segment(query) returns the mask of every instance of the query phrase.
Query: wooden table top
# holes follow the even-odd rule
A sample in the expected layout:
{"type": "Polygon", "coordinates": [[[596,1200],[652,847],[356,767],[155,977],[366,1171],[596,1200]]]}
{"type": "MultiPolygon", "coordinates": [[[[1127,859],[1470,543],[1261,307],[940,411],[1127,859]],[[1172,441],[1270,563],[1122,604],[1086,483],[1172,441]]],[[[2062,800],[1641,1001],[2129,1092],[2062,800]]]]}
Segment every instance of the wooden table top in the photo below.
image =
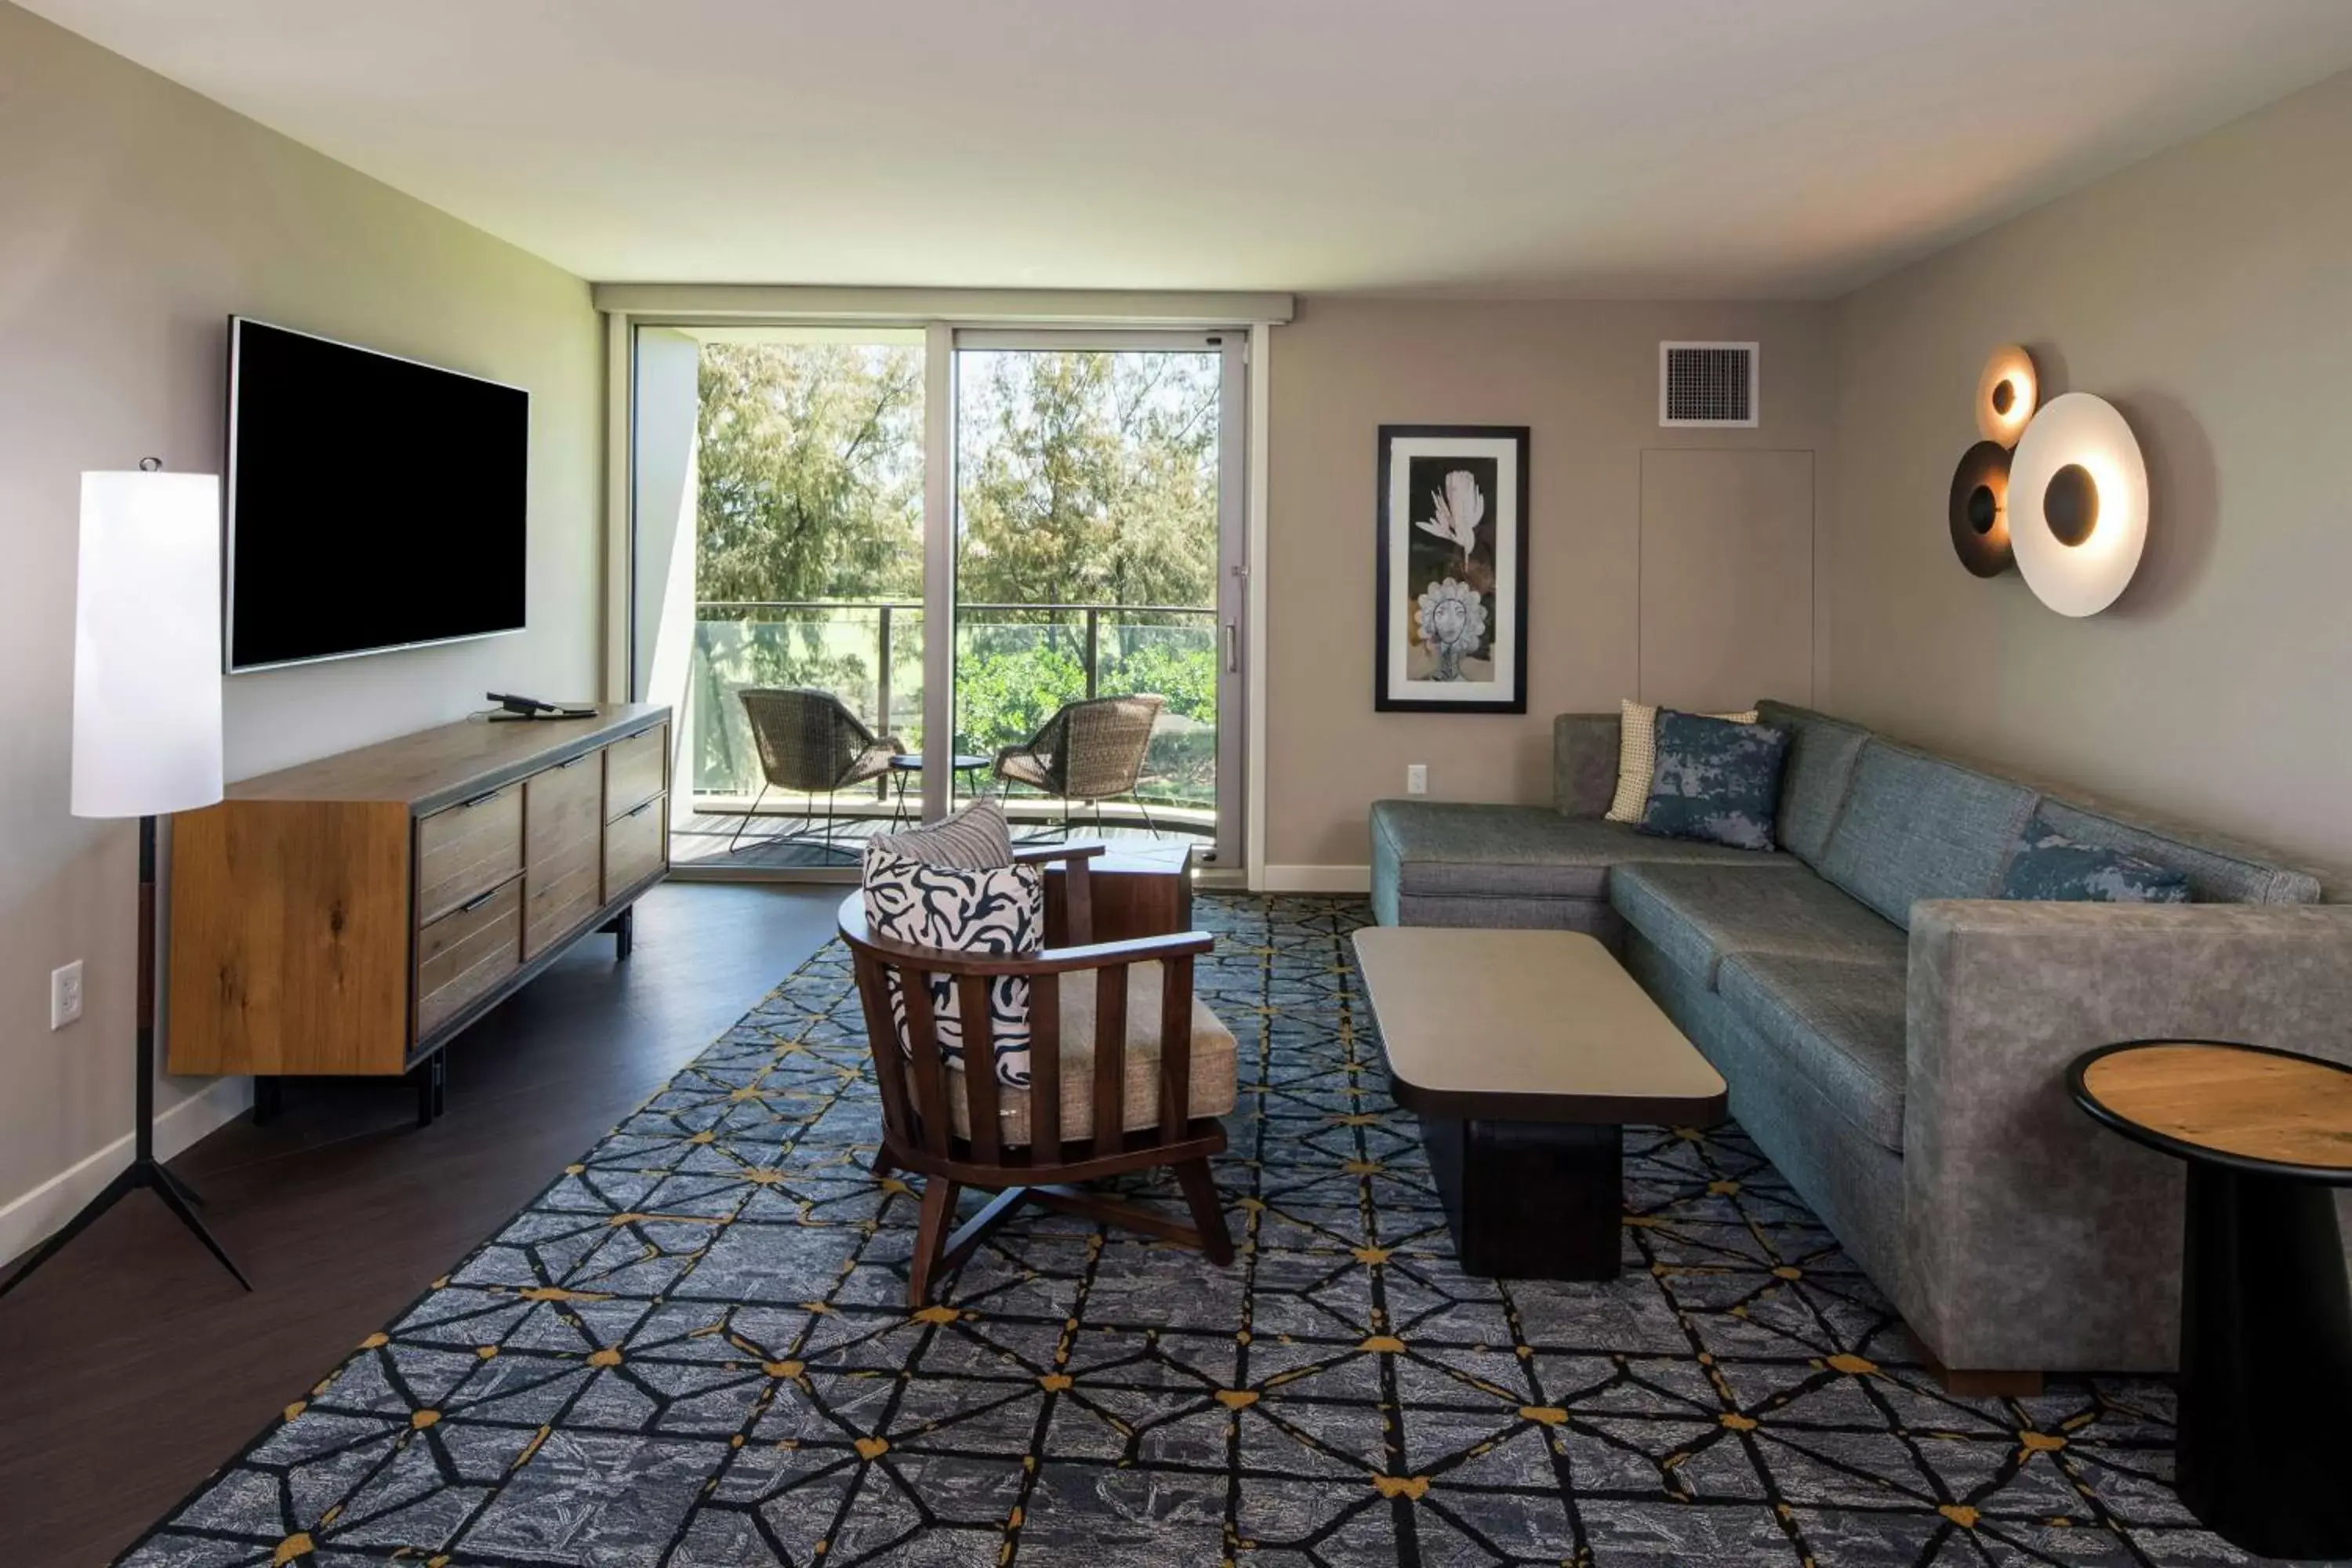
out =
{"type": "Polygon", "coordinates": [[[1353,937],[1400,1104],[1430,1115],[1546,1122],[1710,1124],[1726,1114],[1726,1082],[1595,938],[1572,931],[1373,926],[1353,937]]]}
{"type": "Polygon", "coordinates": [[[233,801],[350,801],[405,802],[420,816],[644,730],[670,717],[664,705],[599,703],[593,717],[562,721],[493,721],[478,715],[231,784],[225,794],[233,801]]]}
{"type": "Polygon", "coordinates": [[[2352,1068],[2300,1057],[2223,1044],[2195,1042],[2152,1042],[2115,1050],[2092,1060],[2080,1074],[2084,1092],[2115,1119],[2184,1148],[2185,1154],[2202,1152],[2305,1169],[2352,1173],[2352,1068]]]}

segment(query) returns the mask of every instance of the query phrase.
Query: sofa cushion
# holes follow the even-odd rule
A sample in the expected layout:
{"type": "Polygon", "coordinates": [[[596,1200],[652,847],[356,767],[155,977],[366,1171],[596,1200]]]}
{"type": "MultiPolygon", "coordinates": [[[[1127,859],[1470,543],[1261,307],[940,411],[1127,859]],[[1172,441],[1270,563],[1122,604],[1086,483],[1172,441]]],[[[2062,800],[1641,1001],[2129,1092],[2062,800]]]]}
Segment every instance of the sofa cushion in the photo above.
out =
{"type": "MultiPolygon", "coordinates": [[[[1612,800],[1605,815],[1610,821],[1636,825],[1643,819],[1654,779],[1656,756],[1658,719],[1663,710],[1657,706],[1621,699],[1620,756],[1612,800]]],[[[1755,710],[1697,715],[1742,725],[1756,722],[1755,710]]]]}
{"type": "Polygon", "coordinates": [[[1623,919],[1696,979],[1713,986],[1720,961],[1735,953],[1763,952],[1879,958],[1900,964],[1907,954],[1905,933],[1791,860],[1765,861],[1750,855],[1739,865],[1638,864],[1621,867],[1611,880],[1611,902],[1623,919]]]}
{"type": "Polygon", "coordinates": [[[2027,901],[2189,902],[2191,889],[2184,874],[2127,852],[2085,843],[2058,833],[2037,810],[2014,851],[2005,873],[2000,898],[2027,901]]]}
{"type": "Polygon", "coordinates": [[[1863,748],[1847,800],[1820,865],[1821,874],[1907,931],[1912,903],[1925,899],[1990,899],[2039,798],[2033,790],[1873,737],[1863,748]]]}
{"type": "Polygon", "coordinates": [[[1653,781],[1638,826],[1645,834],[1759,851],[1776,849],[1774,829],[1789,735],[1774,727],[1667,710],[1659,714],[1653,781]]]}
{"type": "Polygon", "coordinates": [[[1629,826],[1593,818],[1568,818],[1549,808],[1383,799],[1370,807],[1375,878],[1392,868],[1398,891],[1403,894],[1593,899],[1603,898],[1612,866],[1634,861],[1721,861],[1746,864],[1790,864],[1783,858],[1714,846],[1644,837],[1629,826]]]}
{"type": "Polygon", "coordinates": [[[1804,709],[1769,700],[1759,703],[1759,721],[1790,731],[1790,742],[1780,801],[1776,831],[1780,846],[1817,869],[1845,800],[1862,749],[1870,736],[1867,731],[1804,709]]]}
{"type": "Polygon", "coordinates": [[[2307,872],[2263,858],[2261,853],[2216,836],[2167,831],[2154,826],[2045,796],[2039,812],[2053,830],[2078,842],[2130,855],[2185,876],[2196,900],[2215,902],[2304,903],[2318,901],[2321,890],[2318,879],[2307,872]]]}
{"type": "Polygon", "coordinates": [[[1554,719],[1554,807],[1563,816],[1597,818],[1606,814],[1613,799],[1620,765],[1622,745],[1620,715],[1566,713],[1554,719]]]}
{"type": "Polygon", "coordinates": [[[1718,972],[1717,989],[1727,1004],[1778,1051],[1790,1069],[1810,1079],[1854,1126],[1891,1151],[1901,1152],[1906,1070],[1906,968],[1898,957],[1884,954],[1855,956],[1750,952],[1727,957],[1718,972]]]}

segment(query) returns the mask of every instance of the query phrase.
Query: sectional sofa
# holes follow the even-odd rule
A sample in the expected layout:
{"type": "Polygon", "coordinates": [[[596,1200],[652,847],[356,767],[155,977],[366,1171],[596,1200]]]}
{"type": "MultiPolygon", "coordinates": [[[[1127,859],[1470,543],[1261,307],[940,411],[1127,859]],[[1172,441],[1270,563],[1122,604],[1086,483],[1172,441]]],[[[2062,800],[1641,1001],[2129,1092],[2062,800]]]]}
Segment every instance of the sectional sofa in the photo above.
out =
{"type": "Polygon", "coordinates": [[[1729,1082],[1733,1114],[1895,1303],[1933,1358],[1958,1374],[2169,1370],[2177,1356],[2182,1193],[2180,1166],[2097,1127],[2067,1100],[2063,1072],[2078,1052],[2106,1041],[2157,1037],[2244,1039],[2352,1061],[2352,907],[2328,878],[2218,837],[2144,821],[2082,797],[1963,764],[1808,710],[1766,701],[1761,719],[1793,732],[1776,825],[1780,851],[1762,854],[1652,837],[1603,819],[1616,778],[1617,716],[1565,714],[1555,721],[1555,805],[1545,807],[1381,800],[1371,807],[1372,902],[1383,923],[1574,929],[1598,935],[1729,1082]],[[2196,902],[2168,905],[2005,902],[1993,898],[2021,832],[2036,811],[2068,837],[2127,851],[2186,874],[2196,902]]]}

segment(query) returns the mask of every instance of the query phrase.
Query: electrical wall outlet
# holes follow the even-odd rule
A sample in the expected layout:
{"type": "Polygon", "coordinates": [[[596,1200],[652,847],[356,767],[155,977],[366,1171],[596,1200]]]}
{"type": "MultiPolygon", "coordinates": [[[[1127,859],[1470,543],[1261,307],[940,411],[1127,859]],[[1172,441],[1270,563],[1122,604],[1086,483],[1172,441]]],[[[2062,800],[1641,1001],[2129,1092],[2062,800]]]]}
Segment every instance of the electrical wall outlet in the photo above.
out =
{"type": "Polygon", "coordinates": [[[79,959],[52,970],[50,991],[50,1027],[54,1030],[62,1028],[80,1018],[83,1005],[83,963],[79,959]]]}
{"type": "Polygon", "coordinates": [[[1407,766],[1406,792],[1410,795],[1425,795],[1428,792],[1428,772],[1426,764],[1415,763],[1407,766]]]}

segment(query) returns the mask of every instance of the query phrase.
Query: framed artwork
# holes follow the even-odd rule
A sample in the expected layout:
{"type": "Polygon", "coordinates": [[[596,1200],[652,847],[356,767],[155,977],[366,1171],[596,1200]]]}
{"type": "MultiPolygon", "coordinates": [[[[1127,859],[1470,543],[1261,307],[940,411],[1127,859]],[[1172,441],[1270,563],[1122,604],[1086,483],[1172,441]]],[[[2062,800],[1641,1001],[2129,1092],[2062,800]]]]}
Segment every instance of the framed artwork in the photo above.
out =
{"type": "Polygon", "coordinates": [[[1380,427],[1375,710],[1522,714],[1527,710],[1528,600],[1526,571],[1528,427],[1401,425],[1380,427]]]}

